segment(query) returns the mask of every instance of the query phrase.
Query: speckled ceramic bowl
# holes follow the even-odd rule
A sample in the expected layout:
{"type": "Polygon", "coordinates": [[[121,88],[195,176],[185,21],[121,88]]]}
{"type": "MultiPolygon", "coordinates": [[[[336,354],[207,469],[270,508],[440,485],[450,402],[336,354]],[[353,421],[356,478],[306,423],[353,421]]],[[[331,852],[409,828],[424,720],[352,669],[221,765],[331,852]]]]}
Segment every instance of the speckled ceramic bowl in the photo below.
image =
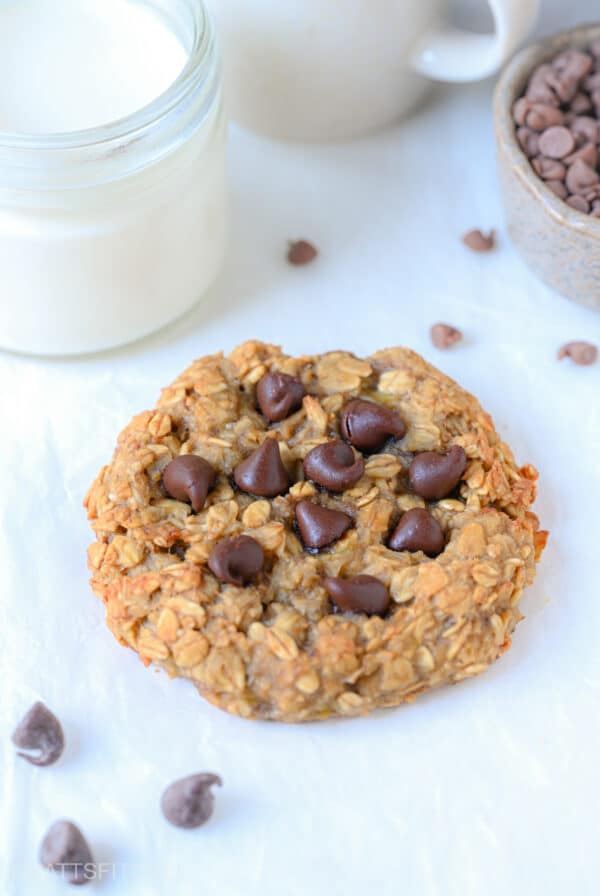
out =
{"type": "Polygon", "coordinates": [[[494,107],[499,174],[509,235],[529,267],[547,284],[569,298],[589,307],[600,309],[600,219],[590,217],[572,209],[556,196],[535,173],[517,141],[511,112],[514,101],[522,94],[529,76],[533,69],[569,46],[584,48],[600,37],[600,25],[588,25],[569,30],[520,51],[507,66],[501,76],[495,92],[494,107]]]}

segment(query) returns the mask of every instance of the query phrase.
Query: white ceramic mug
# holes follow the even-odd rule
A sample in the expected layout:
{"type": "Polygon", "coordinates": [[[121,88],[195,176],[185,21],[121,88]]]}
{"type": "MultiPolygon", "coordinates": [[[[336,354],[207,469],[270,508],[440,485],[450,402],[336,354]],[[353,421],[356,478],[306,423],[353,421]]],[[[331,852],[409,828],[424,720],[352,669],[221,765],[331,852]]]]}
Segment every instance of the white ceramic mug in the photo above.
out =
{"type": "Polygon", "coordinates": [[[459,30],[447,24],[447,0],[206,0],[217,23],[225,61],[225,82],[232,118],[252,130],[277,137],[315,140],[342,139],[378,130],[400,118],[418,103],[427,89],[427,79],[458,82],[477,80],[494,73],[533,26],[540,0],[487,0],[494,19],[495,33],[484,35],[459,30]]]}

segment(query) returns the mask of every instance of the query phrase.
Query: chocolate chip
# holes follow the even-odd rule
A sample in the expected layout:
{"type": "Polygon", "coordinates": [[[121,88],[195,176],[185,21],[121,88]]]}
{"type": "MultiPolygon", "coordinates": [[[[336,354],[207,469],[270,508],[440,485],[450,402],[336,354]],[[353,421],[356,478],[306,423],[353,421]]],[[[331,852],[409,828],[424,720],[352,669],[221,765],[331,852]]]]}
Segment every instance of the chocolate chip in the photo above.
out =
{"type": "Polygon", "coordinates": [[[538,103],[533,103],[524,118],[524,125],[538,132],[546,131],[549,128],[562,125],[564,118],[563,114],[559,109],[549,105],[538,103]]]}
{"type": "Polygon", "coordinates": [[[527,97],[520,97],[515,102],[512,109],[513,118],[516,124],[522,127],[525,126],[527,116],[532,106],[531,100],[527,97]]]}
{"type": "Polygon", "coordinates": [[[404,513],[391,536],[388,544],[389,548],[395,551],[408,551],[412,552],[421,551],[432,558],[443,551],[445,542],[440,525],[429,512],[421,508],[413,508],[404,513]]]}
{"type": "Polygon", "coordinates": [[[592,109],[592,102],[587,94],[581,92],[576,94],[571,103],[571,111],[577,115],[581,115],[586,113],[592,109]]]}
{"type": "Polygon", "coordinates": [[[70,884],[81,885],[95,878],[96,874],[96,866],[89,846],[81,831],[73,822],[66,820],[58,820],[50,828],[43,839],[39,849],[39,862],[46,868],[60,873],[70,884]]]}
{"type": "Polygon", "coordinates": [[[567,73],[569,77],[577,81],[585,77],[591,72],[594,63],[592,57],[587,53],[575,48],[570,48],[561,52],[553,61],[553,68],[562,74],[567,73]]]}
{"type": "Polygon", "coordinates": [[[462,340],[463,336],[462,332],[458,329],[448,324],[440,323],[436,323],[430,329],[430,335],[433,345],[440,350],[445,350],[462,340]]]}
{"type": "Polygon", "coordinates": [[[253,452],[249,457],[239,463],[234,470],[234,480],[240,490],[255,495],[263,497],[274,497],[283,493],[289,488],[289,477],[281,459],[280,451],[277,441],[271,438],[266,438],[258,449],[253,452]]]}
{"type": "Polygon", "coordinates": [[[581,159],[577,159],[569,169],[566,176],[566,185],[568,190],[574,194],[583,194],[588,188],[597,184],[600,179],[597,173],[581,159]]]}
{"type": "Polygon", "coordinates": [[[451,493],[461,479],[467,464],[467,458],[464,450],[461,446],[455,445],[445,454],[433,451],[423,452],[416,455],[409,468],[409,479],[412,490],[418,495],[428,500],[439,500],[451,493]]]}
{"type": "Polygon", "coordinates": [[[340,426],[343,437],[358,449],[372,451],[380,448],[389,437],[402,438],[406,431],[405,425],[397,413],[380,404],[362,399],[354,399],[343,408],[340,417],[340,426]]]}
{"type": "Polygon", "coordinates": [[[12,736],[13,743],[22,750],[17,754],[33,765],[40,766],[49,766],[58,760],[62,754],[64,747],[64,736],[61,724],[57,718],[43,703],[38,701],[30,708],[16,728],[12,736]]]}
{"type": "Polygon", "coordinates": [[[587,366],[596,362],[598,355],[598,350],[596,346],[590,343],[583,341],[572,341],[562,346],[559,350],[557,356],[558,360],[562,360],[566,357],[570,358],[575,364],[582,366],[587,366]]]}
{"type": "Polygon", "coordinates": [[[289,243],[287,257],[288,262],[295,266],[303,266],[313,261],[317,257],[318,252],[315,246],[306,240],[298,240],[289,243]]]}
{"type": "Polygon", "coordinates": [[[532,102],[539,102],[547,105],[560,106],[560,101],[549,82],[554,76],[554,70],[550,64],[542,64],[535,69],[530,78],[526,93],[526,97],[532,102]]]}
{"type": "Polygon", "coordinates": [[[379,579],[369,575],[358,575],[352,578],[346,579],[335,577],[327,577],[322,581],[327,592],[339,609],[346,612],[360,612],[370,615],[383,615],[389,606],[390,600],[388,589],[379,579]]]}
{"type": "Polygon", "coordinates": [[[600,72],[596,72],[591,75],[585,80],[583,85],[586,91],[587,91],[591,94],[593,94],[600,89],[600,72]]]}
{"type": "Polygon", "coordinates": [[[208,560],[208,567],[220,581],[242,587],[250,582],[262,569],[264,562],[264,554],[261,545],[251,537],[243,535],[239,535],[220,540],[212,550],[208,560]]]}
{"type": "Polygon", "coordinates": [[[341,492],[355,485],[364,473],[364,459],[360,456],[356,456],[348,444],[340,440],[332,440],[316,447],[309,451],[304,460],[303,467],[306,476],[321,486],[335,492],[341,492]]]}
{"type": "Polygon", "coordinates": [[[596,145],[592,143],[587,143],[582,145],[567,157],[564,160],[565,164],[570,166],[578,159],[580,159],[593,169],[596,167],[598,159],[598,151],[596,145]]]}
{"type": "Polygon", "coordinates": [[[593,118],[588,116],[578,116],[573,119],[571,126],[572,133],[577,137],[581,137],[591,143],[597,143],[600,137],[600,134],[598,122],[593,118]]]}
{"type": "Polygon", "coordinates": [[[566,203],[572,208],[580,212],[585,214],[589,213],[590,205],[588,201],[582,196],[576,195],[572,195],[566,199],[566,203]]]}
{"type": "Polygon", "coordinates": [[[539,152],[539,135],[531,129],[526,127],[519,127],[516,133],[519,144],[528,157],[531,158],[537,156],[539,152]]]}
{"type": "Polygon", "coordinates": [[[216,478],[216,473],[210,464],[199,456],[190,454],[177,457],[167,465],[163,472],[162,479],[165,490],[175,500],[191,504],[194,513],[199,513],[204,506],[208,493],[216,478]]]}
{"type": "Polygon", "coordinates": [[[214,810],[214,796],[210,787],[217,786],[222,786],[222,779],[218,775],[210,773],[199,773],[177,780],[164,790],[161,800],[161,807],[164,817],[174,826],[187,829],[197,828],[206,823],[212,815],[214,810]]]}
{"type": "Polygon", "coordinates": [[[570,103],[578,91],[578,80],[572,71],[556,71],[548,77],[547,81],[562,104],[566,105],[570,103]]]}
{"type": "Polygon", "coordinates": [[[296,378],[280,372],[271,372],[262,377],[257,384],[256,391],[257,400],[262,414],[271,422],[279,422],[287,417],[301,406],[305,391],[303,384],[296,378]]]}
{"type": "Polygon", "coordinates": [[[546,186],[557,196],[561,199],[565,199],[568,195],[567,189],[565,185],[562,181],[546,181],[546,186]]]}
{"type": "Polygon", "coordinates": [[[541,156],[532,160],[532,165],[537,174],[544,180],[564,180],[567,170],[565,165],[560,161],[541,156]]]}
{"type": "Polygon", "coordinates": [[[594,185],[588,189],[583,193],[584,197],[588,202],[592,203],[599,199],[600,199],[600,181],[598,184],[594,185]]]}
{"type": "Polygon", "coordinates": [[[462,240],[465,246],[473,251],[482,253],[490,251],[494,249],[496,240],[495,231],[492,230],[485,234],[479,229],[472,229],[463,235],[462,240]]]}
{"type": "Polygon", "coordinates": [[[327,546],[340,539],[345,532],[352,524],[352,518],[343,512],[327,508],[307,500],[303,500],[296,505],[295,514],[296,520],[303,543],[307,548],[320,549],[327,546]]]}
{"type": "Polygon", "coordinates": [[[542,134],[539,141],[539,149],[542,154],[553,159],[561,159],[570,154],[575,148],[575,140],[570,130],[563,126],[548,127],[542,134]]]}

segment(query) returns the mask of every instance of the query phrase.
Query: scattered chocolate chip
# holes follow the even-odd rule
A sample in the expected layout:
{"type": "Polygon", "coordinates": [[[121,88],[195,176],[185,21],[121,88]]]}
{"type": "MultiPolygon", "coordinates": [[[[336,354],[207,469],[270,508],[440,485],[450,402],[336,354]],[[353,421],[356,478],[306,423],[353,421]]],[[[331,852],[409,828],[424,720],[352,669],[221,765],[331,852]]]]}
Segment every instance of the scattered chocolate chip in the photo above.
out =
{"type": "Polygon", "coordinates": [[[39,849],[39,862],[46,868],[60,873],[70,884],[79,885],[85,884],[96,876],[96,866],[89,846],[81,831],[73,822],[66,820],[58,820],[50,828],[43,839],[39,849]]]}
{"type": "Polygon", "coordinates": [[[445,350],[462,340],[463,336],[462,332],[458,329],[448,324],[442,323],[436,323],[430,329],[430,335],[433,346],[441,350],[445,350]]]}
{"type": "Polygon", "coordinates": [[[64,747],[64,736],[62,726],[57,718],[43,703],[38,701],[30,708],[16,728],[12,736],[13,743],[20,748],[18,755],[30,763],[37,766],[49,766],[58,760],[62,754],[64,747]]]}
{"type": "Polygon", "coordinates": [[[438,522],[427,510],[420,508],[413,508],[404,513],[391,536],[388,545],[390,549],[397,551],[408,551],[412,552],[421,551],[432,558],[443,551],[445,543],[443,533],[438,522]]]}
{"type": "Polygon", "coordinates": [[[372,451],[380,448],[389,437],[402,438],[406,431],[405,425],[397,413],[382,405],[362,399],[354,399],[343,408],[340,417],[340,426],[343,437],[358,449],[372,451]]]}
{"type": "Polygon", "coordinates": [[[590,343],[583,341],[572,341],[562,346],[559,350],[557,356],[558,360],[562,360],[566,357],[570,358],[575,364],[582,366],[587,366],[595,363],[598,356],[598,350],[596,346],[590,343]]]}
{"type": "Polygon", "coordinates": [[[222,779],[218,775],[210,773],[199,773],[177,780],[164,790],[161,800],[161,807],[164,817],[174,826],[187,829],[197,828],[206,823],[213,814],[214,806],[214,797],[211,787],[216,786],[222,786],[222,779]]]}
{"type": "Polygon", "coordinates": [[[494,249],[496,240],[495,231],[492,230],[485,234],[479,229],[472,229],[463,235],[462,240],[465,246],[473,251],[482,253],[490,251],[494,249]]]}
{"type": "Polygon", "coordinates": [[[322,581],[327,592],[339,609],[345,612],[362,612],[368,615],[383,615],[389,606],[390,600],[388,589],[379,579],[369,575],[358,575],[352,578],[346,579],[335,577],[327,577],[322,581]]]}
{"type": "Polygon", "coordinates": [[[262,569],[264,562],[264,554],[261,545],[251,537],[242,535],[221,539],[213,549],[208,559],[208,567],[220,581],[242,587],[249,583],[262,569]]]}
{"type": "Polygon", "coordinates": [[[364,461],[360,455],[356,456],[348,444],[340,440],[336,439],[317,446],[308,452],[304,460],[303,467],[306,476],[321,486],[335,492],[341,492],[355,485],[362,476],[365,468],[364,461]]]}
{"type": "Polygon", "coordinates": [[[262,414],[271,422],[279,422],[287,417],[301,406],[305,391],[303,384],[298,379],[286,374],[278,372],[271,372],[262,377],[257,384],[256,391],[257,400],[262,414]]]}
{"type": "Polygon", "coordinates": [[[313,244],[305,240],[298,240],[289,243],[287,257],[288,262],[295,266],[303,266],[313,261],[318,256],[318,251],[313,244]]]}
{"type": "Polygon", "coordinates": [[[280,451],[277,441],[271,438],[266,438],[260,446],[247,458],[239,463],[234,470],[234,480],[240,490],[255,495],[263,497],[274,497],[283,493],[289,488],[289,477],[281,459],[280,451]]]}
{"type": "Polygon", "coordinates": [[[451,493],[460,480],[466,468],[467,462],[465,451],[461,446],[456,445],[451,447],[447,454],[431,451],[419,453],[414,458],[409,469],[409,479],[412,490],[418,495],[428,500],[439,500],[451,493]]]}
{"type": "Polygon", "coordinates": [[[204,506],[208,493],[216,478],[216,473],[210,464],[200,456],[190,454],[177,457],[167,465],[163,472],[162,479],[165,490],[174,499],[186,503],[190,503],[194,512],[199,513],[204,506]]]}
{"type": "Polygon", "coordinates": [[[327,508],[307,500],[303,500],[298,503],[295,510],[295,517],[302,540],[306,548],[321,549],[340,539],[353,522],[351,517],[343,512],[327,508]]]}

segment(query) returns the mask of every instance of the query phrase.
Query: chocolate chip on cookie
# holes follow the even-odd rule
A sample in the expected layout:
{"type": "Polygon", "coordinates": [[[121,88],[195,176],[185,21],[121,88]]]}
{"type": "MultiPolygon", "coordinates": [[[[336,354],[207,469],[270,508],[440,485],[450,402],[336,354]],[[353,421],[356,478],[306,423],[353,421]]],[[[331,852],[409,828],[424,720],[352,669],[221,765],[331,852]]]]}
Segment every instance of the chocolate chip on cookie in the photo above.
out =
{"type": "Polygon", "coordinates": [[[340,539],[352,524],[352,518],[343,512],[324,507],[308,500],[303,500],[296,506],[295,513],[296,520],[303,543],[307,548],[320,549],[329,545],[340,539]]]}
{"type": "Polygon", "coordinates": [[[305,391],[303,384],[296,378],[280,372],[272,372],[263,376],[257,384],[256,391],[257,400],[262,414],[271,422],[279,422],[287,417],[301,406],[305,391]]]}
{"type": "Polygon", "coordinates": [[[264,562],[264,556],[262,546],[250,536],[240,535],[229,538],[221,539],[213,549],[208,559],[208,567],[220,581],[242,587],[249,583],[262,569],[264,562]]]}
{"type": "Polygon", "coordinates": [[[340,420],[340,426],[343,437],[360,450],[373,451],[381,447],[389,437],[402,438],[407,430],[404,423],[397,413],[382,405],[368,400],[354,399],[342,409],[340,420]]]}
{"type": "Polygon", "coordinates": [[[216,478],[216,473],[210,464],[206,460],[196,455],[191,454],[179,456],[169,463],[164,470],[162,478],[164,487],[167,493],[176,500],[183,502],[190,503],[194,512],[198,513],[203,509],[208,493],[216,478]]]}
{"type": "Polygon", "coordinates": [[[234,470],[234,480],[240,490],[247,493],[263,497],[274,497],[287,491],[289,487],[289,477],[281,459],[280,451],[277,441],[271,438],[266,438],[260,446],[247,458],[239,463],[234,470]]]}
{"type": "Polygon", "coordinates": [[[355,456],[353,450],[346,442],[336,439],[317,446],[308,452],[304,460],[303,467],[306,476],[321,486],[335,492],[341,492],[355,485],[363,475],[365,466],[363,458],[359,455],[355,456]]]}
{"type": "Polygon", "coordinates": [[[408,551],[412,552],[421,551],[433,558],[443,551],[445,543],[443,533],[438,522],[427,510],[420,508],[413,508],[404,513],[389,540],[388,545],[393,551],[408,551]]]}
{"type": "Polygon", "coordinates": [[[210,773],[199,773],[178,780],[171,784],[164,792],[161,799],[161,807],[164,817],[172,824],[177,827],[188,829],[196,828],[206,823],[212,815],[214,810],[214,795],[211,789],[214,786],[222,786],[222,779],[218,775],[210,773]]]}
{"type": "Polygon", "coordinates": [[[378,579],[369,575],[358,575],[352,578],[346,579],[338,577],[326,577],[323,582],[325,589],[340,610],[348,612],[362,612],[368,615],[383,615],[389,606],[390,596],[387,587],[378,579]]]}
{"type": "Polygon", "coordinates": [[[16,754],[35,766],[49,766],[58,760],[62,754],[64,747],[64,736],[62,727],[58,719],[43,703],[38,701],[27,712],[13,733],[12,737],[13,743],[21,750],[16,754]]]}
{"type": "Polygon", "coordinates": [[[460,446],[455,445],[445,454],[434,451],[423,452],[416,455],[409,468],[409,479],[412,490],[418,495],[427,500],[439,500],[450,494],[459,482],[466,468],[467,460],[464,449],[460,446]]]}
{"type": "Polygon", "coordinates": [[[80,829],[73,822],[66,820],[58,820],[49,829],[43,839],[39,851],[39,862],[46,868],[60,873],[70,884],[82,885],[95,878],[96,868],[90,848],[80,829]]]}

